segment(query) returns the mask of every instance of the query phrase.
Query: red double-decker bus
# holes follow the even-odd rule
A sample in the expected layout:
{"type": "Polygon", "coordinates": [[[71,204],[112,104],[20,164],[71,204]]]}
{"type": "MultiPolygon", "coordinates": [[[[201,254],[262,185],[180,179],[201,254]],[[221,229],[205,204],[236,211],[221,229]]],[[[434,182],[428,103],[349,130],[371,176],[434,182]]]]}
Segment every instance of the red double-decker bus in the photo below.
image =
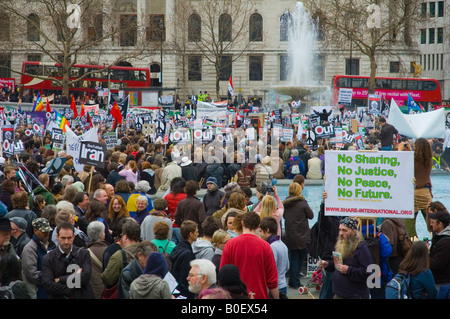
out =
{"type": "MultiPolygon", "coordinates": [[[[70,95],[79,96],[97,96],[98,91],[109,88],[112,93],[117,93],[121,88],[125,90],[128,88],[149,88],[151,81],[149,68],[143,68],[123,66],[112,66],[108,68],[100,65],[95,65],[75,64],[70,70],[71,73],[69,77],[72,80],[81,78],[80,80],[73,83],[69,88],[70,95]],[[83,76],[94,71],[98,71],[84,77],[83,76]]],[[[61,94],[62,88],[54,79],[62,80],[62,68],[58,63],[34,62],[27,61],[23,62],[20,86],[22,95],[25,90],[39,91],[42,96],[49,96],[53,94],[61,94]]]]}
{"type": "MultiPolygon", "coordinates": [[[[399,106],[405,105],[408,99],[409,93],[416,103],[420,103],[425,107],[430,103],[433,105],[441,104],[442,100],[439,82],[437,80],[428,78],[405,78],[383,77],[376,77],[375,81],[376,85],[375,94],[385,98],[389,103],[393,98],[399,106]]],[[[333,105],[338,105],[339,93],[339,89],[352,89],[352,106],[367,106],[368,96],[368,82],[370,77],[366,76],[340,75],[335,75],[332,79],[333,105]]]]}

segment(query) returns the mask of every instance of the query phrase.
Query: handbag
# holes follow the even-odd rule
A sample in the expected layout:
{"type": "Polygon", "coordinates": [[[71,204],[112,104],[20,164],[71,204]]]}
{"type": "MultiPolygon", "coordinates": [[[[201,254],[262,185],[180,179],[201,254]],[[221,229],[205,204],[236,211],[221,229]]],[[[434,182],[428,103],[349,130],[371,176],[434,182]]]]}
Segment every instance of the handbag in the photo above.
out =
{"type": "MultiPolygon", "coordinates": [[[[102,293],[101,299],[117,299],[117,296],[119,283],[116,283],[115,285],[109,288],[105,287],[102,293]]],[[[123,263],[123,269],[128,264],[126,254],[124,250],[122,248],[121,253],[122,251],[123,263]]]]}

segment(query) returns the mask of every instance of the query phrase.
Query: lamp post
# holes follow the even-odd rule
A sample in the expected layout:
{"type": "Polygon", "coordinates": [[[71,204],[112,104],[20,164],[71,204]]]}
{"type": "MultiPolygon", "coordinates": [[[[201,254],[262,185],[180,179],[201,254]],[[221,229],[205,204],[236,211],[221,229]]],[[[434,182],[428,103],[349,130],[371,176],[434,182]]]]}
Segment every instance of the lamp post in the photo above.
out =
{"type": "Polygon", "coordinates": [[[162,88],[163,84],[162,86],[163,77],[163,47],[164,29],[164,23],[162,19],[160,19],[158,24],[160,31],[160,82],[162,88]]]}

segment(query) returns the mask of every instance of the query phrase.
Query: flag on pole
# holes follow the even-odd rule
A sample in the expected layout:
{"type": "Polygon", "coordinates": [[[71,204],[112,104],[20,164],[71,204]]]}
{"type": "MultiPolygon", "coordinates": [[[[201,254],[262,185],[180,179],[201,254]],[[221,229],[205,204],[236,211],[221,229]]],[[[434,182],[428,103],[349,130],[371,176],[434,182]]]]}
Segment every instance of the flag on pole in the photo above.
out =
{"type": "Polygon", "coordinates": [[[122,120],[123,120],[122,114],[117,102],[118,101],[114,101],[114,103],[111,109],[111,115],[113,116],[114,120],[113,129],[115,129],[117,125],[118,124],[122,124],[122,120]]]}
{"type": "Polygon", "coordinates": [[[408,94],[408,98],[407,102],[408,108],[408,113],[409,115],[411,110],[416,112],[418,113],[422,113],[423,109],[420,107],[419,107],[410,94],[409,92],[408,94]]]}
{"type": "Polygon", "coordinates": [[[81,104],[81,108],[80,117],[82,117],[86,115],[85,107],[83,101],[81,104]]]}
{"type": "Polygon", "coordinates": [[[75,100],[74,96],[72,93],[71,107],[70,107],[72,110],[74,115],[73,117],[75,120],[78,116],[78,113],[75,100]]]}
{"type": "Polygon", "coordinates": [[[46,112],[52,112],[52,110],[49,103],[49,99],[47,97],[46,108],[46,112]]]}
{"type": "Polygon", "coordinates": [[[70,122],[56,110],[55,111],[55,121],[57,124],[59,128],[63,130],[63,132],[66,132],[66,126],[67,124],[70,128],[70,122]]]}
{"type": "Polygon", "coordinates": [[[231,76],[229,77],[228,90],[231,96],[234,96],[234,91],[232,82],[232,78],[231,76]]]}
{"type": "Polygon", "coordinates": [[[44,109],[44,105],[39,91],[32,110],[34,112],[43,111],[44,109]]]}

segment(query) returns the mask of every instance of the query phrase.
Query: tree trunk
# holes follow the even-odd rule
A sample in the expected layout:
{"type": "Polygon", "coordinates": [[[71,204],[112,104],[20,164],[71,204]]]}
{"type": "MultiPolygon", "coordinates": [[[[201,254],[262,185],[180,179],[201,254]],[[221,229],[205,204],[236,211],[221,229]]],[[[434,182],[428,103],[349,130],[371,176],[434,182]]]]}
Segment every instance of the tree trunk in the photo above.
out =
{"type": "Polygon", "coordinates": [[[368,94],[374,94],[375,92],[376,84],[375,80],[376,74],[376,70],[377,68],[375,56],[375,51],[371,51],[370,54],[369,58],[370,60],[370,78],[368,84],[368,94]]]}

